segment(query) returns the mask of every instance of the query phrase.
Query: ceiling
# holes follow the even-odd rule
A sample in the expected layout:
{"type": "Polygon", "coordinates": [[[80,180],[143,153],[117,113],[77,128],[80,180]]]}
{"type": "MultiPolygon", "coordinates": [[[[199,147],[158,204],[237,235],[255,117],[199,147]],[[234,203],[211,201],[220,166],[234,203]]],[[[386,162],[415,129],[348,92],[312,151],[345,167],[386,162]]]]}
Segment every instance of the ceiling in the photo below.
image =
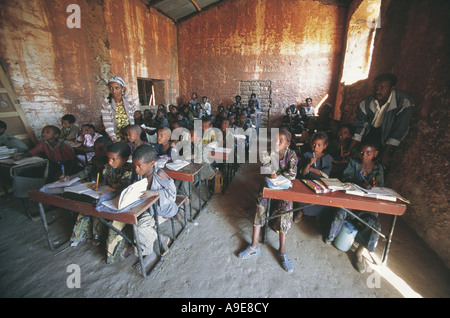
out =
{"type": "MultiPolygon", "coordinates": [[[[180,22],[189,18],[205,10],[226,0],[142,0],[148,7],[152,7],[175,22],[180,22]]],[[[349,6],[352,0],[316,0],[328,5],[333,5],[345,7],[349,6]]]]}
{"type": "Polygon", "coordinates": [[[154,8],[175,22],[179,22],[199,13],[204,10],[221,2],[225,0],[145,0],[144,2],[150,7],[154,8]]]}

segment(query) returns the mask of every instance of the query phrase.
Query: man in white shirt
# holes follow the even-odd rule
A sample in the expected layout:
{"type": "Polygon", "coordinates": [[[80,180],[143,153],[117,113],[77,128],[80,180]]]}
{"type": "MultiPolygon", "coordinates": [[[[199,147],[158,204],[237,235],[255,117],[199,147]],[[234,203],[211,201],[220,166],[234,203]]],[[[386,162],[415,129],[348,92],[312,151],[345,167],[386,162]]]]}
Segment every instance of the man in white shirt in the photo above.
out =
{"type": "Polygon", "coordinates": [[[205,114],[205,112],[207,116],[210,116],[211,114],[211,105],[208,101],[207,95],[202,97],[202,102],[201,104],[203,112],[201,113],[205,114]]]}
{"type": "Polygon", "coordinates": [[[359,104],[357,111],[357,116],[354,125],[355,131],[350,148],[346,153],[350,153],[352,149],[360,143],[363,139],[375,142],[379,145],[383,165],[386,169],[393,154],[405,136],[407,135],[414,107],[414,99],[406,92],[395,88],[397,81],[396,75],[391,74],[383,74],[376,77],[374,81],[374,89],[373,93],[362,100],[359,104]]]}

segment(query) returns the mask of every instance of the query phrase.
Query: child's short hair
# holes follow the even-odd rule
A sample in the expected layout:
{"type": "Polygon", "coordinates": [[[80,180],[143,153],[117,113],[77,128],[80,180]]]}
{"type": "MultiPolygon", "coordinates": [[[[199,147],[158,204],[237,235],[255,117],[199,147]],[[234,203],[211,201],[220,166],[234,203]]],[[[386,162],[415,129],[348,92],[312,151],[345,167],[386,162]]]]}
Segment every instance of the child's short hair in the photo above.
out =
{"type": "Polygon", "coordinates": [[[44,127],[43,128],[43,129],[48,128],[52,129],[54,133],[54,134],[61,135],[61,130],[57,127],[53,125],[48,125],[44,127]]]}
{"type": "Polygon", "coordinates": [[[202,122],[207,122],[211,125],[213,121],[211,116],[207,116],[209,115],[205,116],[202,118],[202,122]]]}
{"type": "Polygon", "coordinates": [[[6,130],[7,128],[7,124],[3,121],[0,120],[0,129],[2,129],[2,128],[6,130]]]}
{"type": "Polygon", "coordinates": [[[179,121],[173,122],[177,125],[179,126],[177,127],[184,128],[189,128],[185,126],[187,125],[186,124],[185,121],[181,120],[177,120],[179,121]]]}
{"type": "Polygon", "coordinates": [[[292,135],[289,131],[285,129],[281,129],[279,132],[280,135],[284,135],[286,138],[288,143],[290,143],[292,136],[292,135]]]}
{"type": "Polygon", "coordinates": [[[102,136],[102,137],[97,138],[94,143],[94,145],[97,144],[101,144],[105,146],[106,147],[108,147],[113,144],[112,140],[110,138],[102,136]]]}
{"type": "Polygon", "coordinates": [[[132,124],[134,125],[130,125],[126,127],[126,130],[130,130],[136,133],[142,133],[142,128],[137,124],[132,124]]]}
{"type": "Polygon", "coordinates": [[[379,149],[379,145],[376,141],[370,140],[364,140],[359,144],[358,149],[358,151],[360,151],[364,148],[362,147],[370,146],[374,148],[374,149],[378,151],[379,149]]]}
{"type": "Polygon", "coordinates": [[[131,153],[131,151],[130,147],[127,143],[123,142],[116,142],[107,147],[107,151],[118,155],[123,158],[128,159],[131,153]]]}
{"type": "Polygon", "coordinates": [[[327,144],[328,144],[328,137],[327,133],[326,133],[322,131],[318,131],[312,135],[311,141],[320,140],[318,139],[324,140],[324,143],[327,144]]]}
{"type": "Polygon", "coordinates": [[[62,120],[64,120],[72,124],[75,123],[76,119],[74,115],[70,114],[65,114],[67,115],[62,116],[62,120]]]}
{"type": "Polygon", "coordinates": [[[94,130],[95,132],[95,126],[92,124],[83,124],[82,127],[88,127],[94,130]]]}
{"type": "Polygon", "coordinates": [[[157,156],[156,152],[152,146],[144,144],[136,148],[136,149],[133,154],[133,159],[141,160],[147,163],[151,162],[156,160],[157,156]]]}

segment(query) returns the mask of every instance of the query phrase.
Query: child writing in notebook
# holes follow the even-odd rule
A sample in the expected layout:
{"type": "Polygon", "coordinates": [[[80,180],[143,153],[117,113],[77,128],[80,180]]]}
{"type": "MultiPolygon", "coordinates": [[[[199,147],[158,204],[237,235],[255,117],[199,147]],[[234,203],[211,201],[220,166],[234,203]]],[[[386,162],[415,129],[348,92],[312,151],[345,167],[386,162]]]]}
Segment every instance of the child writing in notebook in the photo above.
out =
{"type": "MultiPolygon", "coordinates": [[[[134,167],[132,163],[127,162],[130,156],[131,152],[129,145],[124,142],[116,142],[109,146],[107,150],[108,163],[102,172],[104,183],[118,192],[120,192],[132,183],[134,167]]],[[[107,257],[106,261],[108,264],[116,262],[126,257],[129,251],[127,250],[126,241],[121,236],[111,229],[109,229],[108,238],[106,243],[107,257]]],[[[120,231],[124,228],[126,224],[118,221],[111,221],[111,225],[120,231]]],[[[93,184],[93,189],[98,190],[97,184],[93,184]]]]}
{"type": "MultiPolygon", "coordinates": [[[[298,159],[294,151],[289,149],[291,134],[287,131],[280,129],[274,149],[276,153],[274,156],[266,156],[263,163],[264,167],[271,170],[271,162],[270,158],[277,158],[279,161],[279,166],[277,171],[272,171],[270,178],[275,178],[281,175],[292,181],[296,178],[298,159]]],[[[247,259],[253,256],[260,254],[259,239],[261,227],[266,223],[266,211],[268,207],[268,199],[263,197],[261,192],[257,201],[257,207],[253,225],[253,229],[252,242],[246,249],[239,253],[238,257],[242,259],[247,259]]],[[[287,233],[291,226],[292,222],[292,213],[288,213],[276,218],[276,228],[279,233],[279,248],[278,252],[283,269],[289,272],[293,272],[293,265],[292,261],[288,259],[286,252],[286,239],[287,233]]],[[[274,215],[288,211],[293,208],[293,201],[277,201],[276,209],[272,214],[270,210],[268,215],[274,215]]]]}
{"type": "MultiPolygon", "coordinates": [[[[99,182],[103,182],[103,171],[108,162],[107,150],[109,146],[113,144],[112,139],[103,136],[95,140],[94,145],[94,155],[86,167],[86,168],[77,174],[65,177],[62,181],[67,181],[76,177],[78,177],[83,180],[95,181],[99,177],[99,182]]],[[[92,231],[92,237],[94,246],[99,245],[101,233],[101,226],[99,221],[81,213],[78,216],[73,228],[72,235],[70,240],[75,247],[80,242],[84,242],[86,239],[91,238],[90,228],[92,231]]]]}
{"type": "MultiPolygon", "coordinates": [[[[143,213],[139,218],[137,226],[140,244],[144,257],[144,266],[147,266],[155,257],[153,248],[157,238],[156,226],[154,216],[155,211],[158,218],[158,223],[160,224],[177,214],[178,209],[175,202],[176,196],[176,190],[174,182],[162,169],[155,169],[155,162],[157,159],[156,151],[149,145],[142,145],[137,148],[133,154],[133,162],[137,176],[141,178],[147,178],[148,182],[148,190],[142,194],[141,198],[148,198],[159,194],[159,204],[154,204],[150,210],[143,213]]],[[[168,251],[169,238],[161,234],[161,242],[163,246],[162,256],[166,255],[168,251]]]]}
{"type": "MultiPolygon", "coordinates": [[[[359,160],[351,159],[343,173],[342,182],[352,182],[365,188],[370,189],[375,186],[384,186],[383,165],[375,161],[379,153],[377,146],[372,143],[365,143],[360,145],[359,160]]],[[[378,242],[379,234],[373,231],[369,228],[361,224],[352,216],[343,209],[338,209],[334,214],[328,236],[325,243],[331,244],[339,233],[345,220],[351,221],[359,229],[355,240],[361,244],[356,251],[355,264],[356,269],[360,272],[364,272],[366,267],[363,258],[363,254],[366,249],[370,252],[374,252],[378,242]]],[[[381,227],[377,213],[361,211],[352,211],[368,224],[381,231],[381,227]]]]}

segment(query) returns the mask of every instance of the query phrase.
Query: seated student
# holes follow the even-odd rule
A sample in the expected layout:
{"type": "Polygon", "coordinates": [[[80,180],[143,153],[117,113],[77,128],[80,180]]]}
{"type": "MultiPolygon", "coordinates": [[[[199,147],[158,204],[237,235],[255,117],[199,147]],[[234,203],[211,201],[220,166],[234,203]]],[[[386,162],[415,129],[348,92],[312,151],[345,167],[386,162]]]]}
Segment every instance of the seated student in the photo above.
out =
{"type": "Polygon", "coordinates": [[[27,146],[19,139],[9,134],[5,133],[6,129],[7,129],[7,125],[4,121],[0,121],[0,146],[6,146],[6,147],[11,149],[16,148],[20,152],[25,152],[29,150],[28,146],[27,146]]]}
{"type": "Polygon", "coordinates": [[[284,117],[283,115],[282,125],[289,126],[287,127],[292,127],[294,123],[294,117],[292,113],[292,111],[290,107],[287,107],[285,111],[286,115],[284,117]]]}
{"type": "Polygon", "coordinates": [[[203,113],[202,108],[200,103],[195,103],[197,104],[193,105],[192,112],[193,117],[197,119],[201,119],[203,115],[203,113]]]}
{"type": "Polygon", "coordinates": [[[237,122],[236,124],[236,128],[241,128],[245,131],[249,128],[251,127],[251,123],[246,116],[245,112],[244,114],[243,112],[239,117],[237,122]]]}
{"type": "MultiPolygon", "coordinates": [[[[271,168],[271,157],[279,159],[279,166],[278,171],[271,171],[271,178],[275,178],[279,175],[282,175],[290,180],[296,179],[298,158],[295,153],[289,149],[291,134],[287,131],[280,129],[276,144],[274,148],[276,152],[273,156],[265,156],[263,164],[269,171],[271,168]]],[[[261,192],[257,201],[257,207],[254,222],[252,240],[251,244],[243,251],[238,254],[239,258],[243,259],[247,259],[253,256],[260,254],[259,239],[261,227],[266,223],[266,212],[268,205],[268,199],[262,197],[261,192]]],[[[292,222],[292,213],[288,213],[276,218],[276,228],[279,233],[280,246],[278,251],[283,269],[289,272],[293,272],[293,266],[292,261],[288,259],[286,252],[286,239],[287,233],[291,226],[292,222]]],[[[285,212],[293,208],[293,202],[289,201],[277,201],[276,210],[271,215],[285,212]]]]}
{"type": "Polygon", "coordinates": [[[235,115],[233,114],[228,114],[227,118],[230,120],[231,124],[230,128],[234,128],[235,127],[236,119],[235,115]]]}
{"type": "MultiPolygon", "coordinates": [[[[171,128],[173,125],[173,124],[180,121],[183,122],[183,126],[186,127],[188,127],[188,130],[191,126],[191,125],[188,118],[186,117],[184,112],[182,111],[181,111],[177,113],[176,120],[171,123],[171,128]]],[[[193,121],[192,123],[192,129],[193,127],[193,121]]]]}
{"type": "MultiPolygon", "coordinates": [[[[194,122],[194,116],[190,108],[186,104],[181,110],[181,111],[183,114],[183,116],[186,120],[188,124],[188,129],[193,128],[194,122]]],[[[196,104],[192,105],[195,106],[195,105],[196,104]]]]}
{"type": "Polygon", "coordinates": [[[108,137],[101,136],[101,137],[95,140],[93,148],[94,150],[94,155],[83,170],[73,175],[67,176],[60,178],[63,181],[68,181],[73,178],[78,177],[82,180],[95,181],[97,177],[97,174],[99,174],[99,182],[103,181],[103,171],[108,162],[107,152],[107,148],[114,142],[108,137]]]}
{"type": "Polygon", "coordinates": [[[340,161],[345,160],[344,153],[348,150],[351,143],[352,133],[352,129],[351,125],[346,124],[342,124],[339,128],[336,136],[330,134],[330,139],[329,137],[330,143],[329,152],[335,160],[339,160],[340,161]]]}
{"type": "Polygon", "coordinates": [[[163,109],[158,109],[154,121],[154,127],[158,129],[160,129],[166,127],[170,127],[169,122],[166,117],[166,111],[163,109]]]}
{"type": "Polygon", "coordinates": [[[305,99],[305,103],[306,105],[302,107],[305,109],[306,113],[307,116],[311,117],[315,115],[315,109],[312,102],[312,98],[309,97],[305,99]]]}
{"type": "MultiPolygon", "coordinates": [[[[383,165],[375,161],[378,155],[378,149],[376,145],[371,143],[361,143],[358,161],[351,158],[343,173],[342,181],[355,183],[365,188],[370,189],[374,186],[384,186],[383,165]]],[[[334,214],[329,233],[326,239],[326,244],[331,244],[339,233],[343,224],[344,220],[352,221],[350,222],[359,229],[355,240],[361,244],[356,251],[355,267],[360,272],[364,272],[366,267],[362,255],[366,248],[370,252],[374,252],[378,242],[379,234],[373,231],[369,228],[361,224],[343,209],[338,209],[334,214]]],[[[352,211],[368,224],[381,231],[381,227],[377,213],[362,211],[352,211]]]]}
{"type": "Polygon", "coordinates": [[[141,110],[136,110],[134,113],[133,117],[134,117],[135,124],[139,125],[143,124],[143,114],[141,110]]]}
{"type": "Polygon", "coordinates": [[[129,147],[130,145],[131,154],[133,154],[134,150],[141,145],[144,144],[150,145],[150,143],[141,139],[142,133],[142,128],[138,125],[134,124],[136,125],[129,125],[125,130],[128,143],[129,147]]]}
{"type": "Polygon", "coordinates": [[[210,116],[211,114],[211,105],[208,101],[208,97],[207,96],[203,96],[202,99],[201,108],[202,106],[202,111],[204,116],[210,116]]]}
{"type": "Polygon", "coordinates": [[[294,117],[293,124],[292,123],[293,130],[295,134],[302,134],[303,130],[305,130],[307,127],[308,120],[309,118],[306,114],[306,112],[304,108],[302,106],[299,111],[299,115],[294,117]]]}
{"type": "Polygon", "coordinates": [[[332,108],[331,104],[324,104],[319,108],[317,120],[317,129],[320,131],[329,132],[330,130],[330,126],[332,118],[331,119],[332,108]]]}
{"type": "Polygon", "coordinates": [[[159,129],[157,133],[157,143],[154,148],[158,157],[165,157],[170,160],[171,159],[171,155],[172,147],[170,142],[171,136],[171,131],[169,128],[165,127],[166,128],[159,129]]]}
{"type": "MultiPolygon", "coordinates": [[[[99,182],[103,182],[103,171],[108,162],[107,149],[113,143],[111,139],[103,136],[95,140],[94,145],[94,155],[86,167],[80,172],[74,175],[62,178],[62,181],[67,181],[76,177],[78,177],[82,180],[93,181],[99,176],[99,182]]],[[[80,242],[83,242],[87,239],[93,239],[93,245],[99,245],[101,233],[101,224],[99,221],[88,216],[80,213],[74,225],[70,241],[76,245],[80,242]]]]}
{"type": "MultiPolygon", "coordinates": [[[[139,218],[137,226],[140,244],[144,257],[144,266],[148,266],[155,257],[154,250],[154,244],[157,240],[156,223],[155,225],[154,214],[158,215],[158,223],[160,224],[177,214],[178,210],[177,206],[175,202],[176,198],[176,190],[174,182],[162,169],[155,169],[155,162],[157,159],[157,155],[154,149],[148,145],[140,145],[133,154],[133,163],[135,167],[136,174],[141,177],[148,179],[148,190],[142,194],[141,198],[148,198],[159,194],[159,203],[152,206],[150,212],[146,211],[139,218]]],[[[164,250],[162,256],[166,255],[169,250],[168,246],[170,239],[162,234],[161,239],[164,250]]]]}
{"type": "Polygon", "coordinates": [[[87,148],[88,149],[85,149],[90,152],[86,152],[87,162],[85,162],[86,160],[85,156],[83,155],[77,155],[77,159],[83,163],[87,164],[86,163],[89,162],[94,155],[93,151],[89,151],[94,146],[94,144],[95,140],[103,136],[95,131],[95,126],[91,124],[83,124],[81,129],[81,133],[78,137],[77,141],[81,142],[83,146],[87,148]]]}
{"type": "Polygon", "coordinates": [[[215,117],[215,121],[211,123],[217,128],[220,128],[223,118],[226,118],[227,116],[227,115],[223,106],[221,104],[218,108],[218,113],[215,117]]]}
{"type": "Polygon", "coordinates": [[[168,115],[167,114],[167,119],[169,123],[169,127],[174,121],[177,121],[177,115],[179,111],[178,112],[178,107],[174,105],[172,105],[172,106],[168,115]]]}
{"type": "Polygon", "coordinates": [[[202,120],[202,129],[203,133],[202,142],[205,146],[206,145],[215,140],[216,140],[215,132],[214,132],[212,124],[212,118],[209,116],[204,116],[202,120]]]}
{"type": "Polygon", "coordinates": [[[61,120],[62,124],[61,134],[59,138],[62,140],[70,142],[76,142],[76,140],[78,136],[79,131],[79,127],[75,124],[76,119],[74,115],[69,114],[67,114],[63,116],[61,120]]]}
{"type": "Polygon", "coordinates": [[[48,182],[53,182],[58,180],[61,175],[69,175],[74,173],[76,169],[75,166],[75,154],[73,148],[68,143],[59,140],[61,131],[57,126],[47,125],[42,130],[42,141],[39,143],[32,149],[22,155],[18,155],[14,156],[16,160],[34,155],[43,154],[49,161],[48,182]]]}
{"type": "Polygon", "coordinates": [[[314,133],[311,139],[311,147],[312,151],[304,153],[303,156],[300,168],[301,178],[308,179],[319,179],[322,177],[329,176],[332,164],[333,159],[331,155],[327,154],[325,151],[328,145],[328,137],[326,133],[322,132],[314,133]]]}
{"type": "Polygon", "coordinates": [[[260,111],[258,107],[257,106],[257,101],[255,100],[251,100],[249,101],[248,116],[250,120],[251,120],[252,124],[256,129],[259,133],[260,123],[260,111]]]}
{"type": "MultiPolygon", "coordinates": [[[[134,167],[132,163],[127,162],[130,156],[131,152],[129,145],[124,142],[116,142],[109,146],[107,150],[108,163],[103,170],[103,179],[106,185],[107,185],[119,192],[120,192],[132,183],[134,167]]],[[[106,263],[109,264],[116,262],[125,258],[129,254],[131,250],[127,249],[126,242],[122,237],[113,230],[109,228],[108,233],[108,238],[106,244],[107,257],[106,258],[106,263]]],[[[122,231],[126,224],[118,221],[111,221],[111,225],[120,231],[122,231]]],[[[93,189],[97,190],[96,185],[93,185],[93,189]]]]}
{"type": "Polygon", "coordinates": [[[351,125],[344,124],[340,126],[336,135],[329,133],[330,137],[329,139],[330,141],[329,151],[330,155],[334,158],[331,172],[329,177],[340,179],[348,161],[349,157],[345,157],[344,155],[348,150],[350,146],[352,139],[352,129],[351,125]]]}
{"type": "Polygon", "coordinates": [[[230,120],[226,118],[225,117],[222,121],[220,131],[221,129],[222,134],[216,139],[220,142],[221,142],[223,147],[233,148],[234,146],[234,139],[233,128],[232,124],[230,120]],[[228,145],[226,144],[227,140],[229,140],[233,141],[233,145],[228,145]]]}
{"type": "Polygon", "coordinates": [[[304,144],[301,147],[301,151],[302,153],[311,152],[311,136],[317,131],[316,128],[316,119],[313,117],[309,117],[306,123],[306,127],[302,130],[301,135],[301,136],[297,141],[304,144]]]}
{"type": "Polygon", "coordinates": [[[185,122],[183,121],[178,121],[172,124],[172,131],[174,131],[179,128],[185,128],[183,129],[179,129],[181,130],[176,132],[179,133],[179,137],[178,140],[172,140],[171,145],[173,146],[179,142],[180,141],[189,141],[190,143],[191,137],[191,136],[189,132],[189,127],[187,127],[185,122]]]}
{"type": "MultiPolygon", "coordinates": [[[[324,132],[318,132],[313,134],[311,141],[311,147],[312,151],[304,153],[299,168],[299,179],[305,179],[316,180],[323,177],[327,177],[330,175],[333,157],[325,152],[328,145],[328,135],[324,132]]],[[[303,209],[303,212],[298,212],[294,221],[296,222],[300,221],[303,215],[317,216],[318,217],[330,209],[324,206],[314,205],[303,209]]]]}

